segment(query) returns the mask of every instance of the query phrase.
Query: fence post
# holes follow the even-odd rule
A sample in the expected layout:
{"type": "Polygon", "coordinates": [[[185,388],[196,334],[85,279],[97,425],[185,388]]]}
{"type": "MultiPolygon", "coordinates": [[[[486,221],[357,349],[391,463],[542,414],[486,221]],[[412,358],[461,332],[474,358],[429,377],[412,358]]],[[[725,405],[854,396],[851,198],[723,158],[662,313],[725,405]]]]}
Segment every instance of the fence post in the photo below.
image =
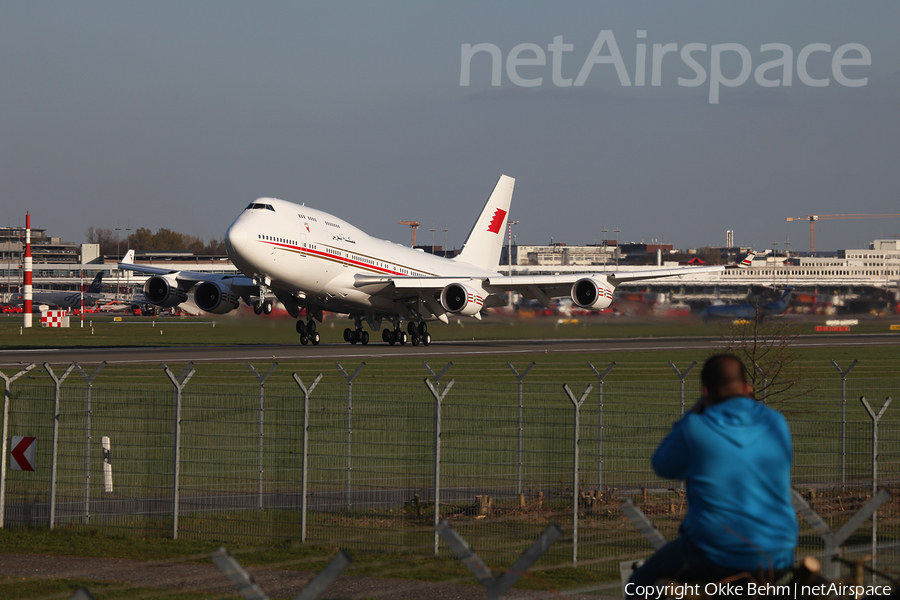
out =
{"type": "Polygon", "coordinates": [[[685,403],[684,399],[685,379],[698,362],[694,361],[682,374],[672,361],[668,363],[680,379],[680,413],[683,417],[685,403]]]}
{"type": "Polygon", "coordinates": [[[527,368],[521,376],[509,361],[507,364],[517,379],[518,383],[518,421],[517,444],[517,460],[516,483],[516,494],[522,494],[523,468],[523,391],[523,383],[525,378],[530,372],[535,365],[533,361],[527,368]]]}
{"type": "Polygon", "coordinates": [[[247,367],[251,370],[258,380],[258,483],[257,487],[258,503],[258,509],[263,510],[263,449],[264,427],[264,392],[265,382],[277,367],[278,363],[274,362],[262,377],[248,360],[247,367]]]}
{"type": "Polygon", "coordinates": [[[92,389],[93,381],[105,367],[107,363],[103,361],[90,377],[76,361],[74,364],[75,368],[80,372],[86,382],[85,401],[85,437],[84,460],[84,505],[83,524],[88,525],[90,517],[90,451],[91,443],[92,389]]]}
{"type": "Polygon", "coordinates": [[[840,374],[842,382],[841,387],[841,479],[842,487],[846,482],[846,427],[847,423],[846,416],[846,386],[847,376],[859,361],[854,360],[846,370],[842,370],[833,359],[832,364],[840,374]]]}
{"type": "Polygon", "coordinates": [[[59,430],[61,385],[66,378],[75,367],[74,361],[65,371],[61,377],[57,377],[52,370],[49,363],[44,363],[43,366],[50,376],[54,383],[54,402],[51,458],[50,491],[49,522],[49,529],[52,531],[55,525],[56,489],[59,430]]]}
{"type": "Polygon", "coordinates": [[[613,361],[601,375],[589,360],[588,365],[598,378],[599,389],[598,394],[598,419],[597,442],[597,485],[599,489],[602,484],[603,460],[602,448],[603,426],[603,390],[605,378],[616,365],[613,361]]]}
{"type": "Polygon", "coordinates": [[[304,396],[303,411],[303,432],[302,453],[301,504],[301,542],[305,542],[307,534],[307,514],[308,492],[308,456],[309,434],[309,414],[310,394],[322,378],[322,373],[318,374],[310,386],[306,387],[296,372],[291,375],[302,391],[304,396]]]}
{"type": "Polygon", "coordinates": [[[339,362],[335,361],[335,364],[347,381],[347,407],[346,424],[347,438],[346,461],[346,479],[345,502],[347,508],[351,508],[351,502],[350,498],[351,492],[351,482],[352,462],[351,458],[352,436],[352,385],[353,380],[365,366],[366,362],[362,362],[355,370],[352,375],[348,375],[339,362]]]}
{"type": "Polygon", "coordinates": [[[10,389],[11,383],[29,371],[35,368],[35,364],[31,364],[12,376],[7,376],[0,371],[0,378],[4,383],[4,389],[2,435],[2,442],[0,442],[0,529],[4,528],[5,518],[5,497],[6,481],[9,419],[10,395],[10,389]]]}
{"type": "Polygon", "coordinates": [[[423,365],[432,377],[436,386],[438,386],[441,379],[447,372],[453,364],[452,362],[448,362],[446,366],[442,370],[439,374],[435,374],[431,367],[427,363],[423,361],[423,365]]]}
{"type": "MultiPolygon", "coordinates": [[[[246,600],[270,600],[266,594],[247,572],[230,554],[225,547],[221,547],[210,556],[215,564],[246,600]]],[[[317,600],[324,590],[341,575],[352,562],[352,558],[345,552],[341,550],[323,570],[296,596],[293,600],[317,600]]]]}
{"type": "Polygon", "coordinates": [[[459,534],[455,531],[447,520],[441,520],[435,531],[441,536],[451,549],[486,589],[488,600],[502,600],[506,591],[518,581],[542,555],[546,553],[552,545],[562,537],[563,531],[556,525],[549,526],[535,543],[524,552],[509,569],[498,578],[494,577],[492,572],[459,534]]]}
{"type": "Polygon", "coordinates": [[[178,533],[179,503],[180,456],[181,436],[181,417],[182,395],[183,389],[195,372],[192,361],[186,365],[177,378],[173,374],[164,362],[160,362],[165,372],[174,386],[174,414],[173,453],[172,513],[173,517],[172,534],[173,539],[177,539],[178,533]]]}
{"type": "MultiPolygon", "coordinates": [[[[891,396],[887,398],[876,415],[865,397],[860,397],[860,401],[872,419],[872,491],[873,498],[877,491],[878,461],[878,425],[881,418],[892,400],[891,396]]],[[[877,511],[873,511],[871,518],[872,522],[871,538],[872,556],[871,567],[874,571],[877,567],[877,511]]]]}
{"type": "Polygon", "coordinates": [[[577,566],[578,538],[579,478],[579,456],[580,434],[580,408],[590,393],[593,387],[592,384],[588,385],[581,397],[580,400],[576,400],[568,385],[564,383],[563,387],[570,400],[575,407],[574,420],[573,449],[573,521],[573,543],[572,560],[573,566],[577,566]]]}
{"type": "Polygon", "coordinates": [[[809,505],[801,495],[792,489],[792,504],[795,510],[805,519],[824,541],[825,549],[823,565],[823,575],[830,580],[836,580],[840,574],[840,567],[834,559],[839,556],[841,546],[878,508],[892,496],[885,488],[877,492],[846,522],[836,532],[832,532],[828,525],[824,521],[809,505]]]}
{"type": "MultiPolygon", "coordinates": [[[[438,555],[439,545],[439,535],[437,529],[440,519],[440,491],[441,441],[441,421],[442,401],[454,384],[454,380],[452,378],[440,393],[439,387],[426,378],[425,383],[434,397],[435,401],[434,420],[434,457],[433,480],[434,512],[434,524],[435,530],[433,542],[433,549],[434,555],[438,555]]],[[[448,365],[441,374],[442,376],[450,365],[448,365]]]]}

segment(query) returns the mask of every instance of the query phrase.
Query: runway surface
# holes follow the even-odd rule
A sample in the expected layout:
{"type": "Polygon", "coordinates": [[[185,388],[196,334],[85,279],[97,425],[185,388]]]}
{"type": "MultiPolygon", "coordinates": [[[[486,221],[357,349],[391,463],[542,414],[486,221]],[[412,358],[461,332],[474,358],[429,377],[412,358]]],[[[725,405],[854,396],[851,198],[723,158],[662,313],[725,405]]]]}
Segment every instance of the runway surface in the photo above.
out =
{"type": "MultiPolygon", "coordinates": [[[[572,340],[513,340],[436,342],[429,346],[392,346],[382,343],[373,343],[368,345],[324,344],[317,346],[287,345],[252,345],[230,346],[38,349],[16,350],[0,350],[0,367],[9,368],[33,363],[70,364],[76,361],[81,365],[98,364],[105,361],[109,364],[148,364],[157,363],[286,360],[314,360],[319,359],[338,360],[355,358],[362,359],[397,357],[416,357],[421,358],[505,355],[545,353],[627,352],[640,351],[706,349],[721,346],[721,337],[680,337],[675,338],[590,339],[572,340]]],[[[900,334],[828,334],[801,336],[793,343],[796,348],[900,346],[900,334]]]]}

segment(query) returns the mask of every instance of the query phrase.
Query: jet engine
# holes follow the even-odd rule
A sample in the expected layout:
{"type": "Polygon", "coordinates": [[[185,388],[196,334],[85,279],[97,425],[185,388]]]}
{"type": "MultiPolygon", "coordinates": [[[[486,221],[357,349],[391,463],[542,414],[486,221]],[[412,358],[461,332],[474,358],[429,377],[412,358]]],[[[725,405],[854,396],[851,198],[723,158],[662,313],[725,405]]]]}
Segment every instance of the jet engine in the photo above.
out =
{"type": "Polygon", "coordinates": [[[215,282],[208,281],[199,283],[194,291],[194,301],[199,308],[206,312],[216,314],[224,314],[236,309],[239,305],[239,297],[230,286],[215,282]]]}
{"type": "Polygon", "coordinates": [[[605,279],[597,279],[589,277],[578,280],[574,283],[571,289],[571,297],[574,303],[578,306],[585,309],[598,310],[606,308],[612,304],[614,288],[608,284],[605,279]]]}
{"type": "Polygon", "coordinates": [[[474,288],[464,284],[458,283],[451,283],[444,287],[441,293],[440,300],[442,306],[447,312],[467,316],[473,316],[480,312],[483,307],[485,298],[488,294],[479,288],[474,288]]]}
{"type": "Polygon", "coordinates": [[[144,285],[143,291],[148,301],[153,304],[162,307],[174,307],[187,300],[187,292],[179,286],[174,277],[159,275],[154,275],[147,279],[144,285]]]}

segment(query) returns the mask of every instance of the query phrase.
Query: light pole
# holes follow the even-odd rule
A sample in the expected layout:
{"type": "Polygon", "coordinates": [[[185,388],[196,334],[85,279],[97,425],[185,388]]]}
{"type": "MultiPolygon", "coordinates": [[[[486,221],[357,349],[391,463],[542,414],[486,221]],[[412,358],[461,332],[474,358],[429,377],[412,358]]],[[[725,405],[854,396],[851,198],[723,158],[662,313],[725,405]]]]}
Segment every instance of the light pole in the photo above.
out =
{"type": "Polygon", "coordinates": [[[447,256],[447,235],[448,229],[445,222],[445,226],[442,230],[444,234],[443,256],[446,258],[447,256]]]}
{"type": "Polygon", "coordinates": [[[115,229],[117,237],[117,282],[116,295],[115,297],[118,301],[120,290],[120,279],[119,281],[121,271],[118,267],[118,262],[121,262],[120,243],[120,234],[117,232],[122,231],[120,227],[116,227],[115,229]]]}
{"type": "Polygon", "coordinates": [[[513,220],[508,222],[508,229],[509,233],[508,242],[508,273],[510,277],[512,274],[512,258],[511,253],[512,231],[512,226],[517,224],[520,222],[517,220],[513,220]]]}
{"type": "MultiPolygon", "coordinates": [[[[131,232],[130,225],[130,220],[127,224],[125,231],[126,231],[126,251],[130,250],[130,230],[131,232]]],[[[125,274],[126,283],[126,287],[128,287],[130,282],[130,272],[125,274]]]]}
{"type": "Polygon", "coordinates": [[[608,233],[608,229],[604,227],[601,231],[604,235],[604,240],[603,247],[604,251],[603,254],[604,262],[604,266],[606,266],[608,259],[608,247],[605,234],[608,233]]]}
{"type": "Polygon", "coordinates": [[[613,231],[616,235],[616,266],[619,267],[619,258],[621,253],[620,251],[619,238],[619,234],[621,231],[617,226],[613,231]]]}
{"type": "Polygon", "coordinates": [[[431,251],[433,255],[435,254],[434,241],[434,234],[436,230],[433,223],[432,223],[432,227],[428,230],[432,233],[432,238],[431,251]]]}

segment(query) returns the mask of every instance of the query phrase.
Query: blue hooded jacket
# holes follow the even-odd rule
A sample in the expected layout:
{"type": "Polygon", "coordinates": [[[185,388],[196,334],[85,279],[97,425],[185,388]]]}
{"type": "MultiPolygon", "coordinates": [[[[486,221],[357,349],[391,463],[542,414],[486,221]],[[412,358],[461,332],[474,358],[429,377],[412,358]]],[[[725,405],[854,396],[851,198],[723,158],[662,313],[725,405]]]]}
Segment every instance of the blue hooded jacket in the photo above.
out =
{"type": "Polygon", "coordinates": [[[798,527],[796,515],[791,503],[790,474],[792,462],[792,444],[787,423],[781,414],[748,397],[734,397],[706,408],[700,415],[690,411],[677,422],[655,452],[652,461],[655,472],[662,477],[686,480],[688,512],[679,532],[701,548],[713,562],[723,567],[753,571],[786,568],[793,565],[793,551],[797,541],[798,527]]]}

